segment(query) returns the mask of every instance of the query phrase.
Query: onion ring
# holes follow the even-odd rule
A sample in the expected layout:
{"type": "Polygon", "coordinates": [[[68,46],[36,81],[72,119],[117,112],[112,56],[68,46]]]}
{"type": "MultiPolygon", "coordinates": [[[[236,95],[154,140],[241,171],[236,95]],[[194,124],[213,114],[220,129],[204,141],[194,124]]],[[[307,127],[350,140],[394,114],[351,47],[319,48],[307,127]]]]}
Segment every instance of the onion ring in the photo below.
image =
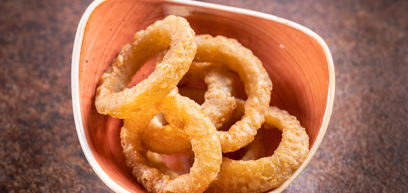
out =
{"type": "MultiPolygon", "coordinates": [[[[201,107],[201,108],[206,114],[217,128],[221,127],[223,123],[231,114],[234,110],[236,106],[235,98],[232,95],[232,76],[229,71],[216,64],[204,63],[195,63],[193,62],[187,74],[183,79],[185,83],[187,77],[194,78],[205,76],[204,81],[209,86],[204,96],[205,100],[201,107]]],[[[187,135],[181,130],[171,125],[163,125],[164,120],[159,117],[155,117],[142,135],[143,142],[149,149],[155,152],[165,154],[170,154],[187,151],[191,148],[191,145],[187,135]]]]}
{"type": "Polygon", "coordinates": [[[214,67],[208,69],[204,80],[208,88],[204,96],[205,100],[201,107],[210,119],[216,128],[220,128],[222,125],[232,113],[236,107],[236,103],[235,98],[231,95],[233,86],[232,81],[233,79],[231,73],[228,72],[228,70],[221,67],[214,66],[214,67]]]}
{"type": "Polygon", "coordinates": [[[264,114],[269,105],[272,87],[272,83],[260,60],[248,49],[243,46],[236,40],[219,36],[213,37],[209,35],[200,35],[196,36],[197,52],[194,61],[199,62],[211,62],[224,64],[231,70],[236,71],[244,83],[246,93],[248,97],[245,103],[245,113],[241,120],[232,125],[228,131],[218,131],[223,153],[235,151],[250,143],[254,138],[258,130],[264,122],[264,114]]]}
{"type": "Polygon", "coordinates": [[[145,30],[140,31],[135,34],[135,41],[124,46],[117,57],[112,64],[102,76],[100,81],[100,85],[97,89],[96,93],[95,104],[97,111],[102,114],[108,114],[113,117],[126,119],[133,117],[137,112],[149,107],[154,106],[176,87],[179,81],[188,70],[196,52],[195,33],[191,28],[189,24],[184,18],[175,16],[169,16],[162,20],[157,21],[145,30]],[[155,70],[149,77],[130,89],[125,88],[133,75],[147,59],[153,56],[160,51],[167,49],[170,45],[169,51],[163,56],[163,61],[157,64],[155,70]]]}
{"type": "Polygon", "coordinates": [[[160,112],[163,112],[170,124],[174,124],[178,128],[182,128],[191,141],[192,149],[194,153],[194,164],[190,169],[190,173],[174,177],[164,174],[152,164],[146,156],[147,149],[143,145],[139,134],[144,130],[149,123],[151,119],[140,120],[138,119],[125,119],[121,132],[121,141],[126,160],[127,165],[132,168],[132,173],[143,186],[150,192],[203,192],[207,187],[215,178],[219,170],[222,158],[220,142],[218,138],[216,129],[205,114],[201,110],[199,105],[190,99],[179,95],[176,88],[160,102],[157,107],[160,112]]]}
{"type": "MultiPolygon", "coordinates": [[[[262,158],[255,160],[246,161],[242,160],[234,160],[224,157],[222,163],[220,172],[216,180],[212,183],[207,191],[210,192],[264,192],[279,186],[292,175],[305,159],[309,151],[309,139],[305,130],[296,118],[285,111],[275,107],[269,107],[265,116],[265,124],[266,128],[272,127],[276,127],[282,131],[282,140],[272,156],[262,158]]],[[[239,101],[238,106],[243,103],[239,101]]]]}
{"type": "Polygon", "coordinates": [[[244,83],[246,93],[248,97],[244,106],[244,115],[241,120],[232,125],[228,131],[219,131],[218,134],[221,142],[222,152],[232,152],[241,148],[250,143],[265,120],[264,114],[269,105],[272,88],[272,83],[260,60],[248,49],[241,45],[237,40],[219,36],[213,37],[209,35],[196,35],[197,51],[194,61],[197,62],[208,62],[220,64],[223,64],[231,70],[236,71],[244,83]]]}
{"type": "Polygon", "coordinates": [[[266,71],[263,67],[261,61],[248,49],[243,46],[236,40],[219,36],[213,37],[209,35],[201,35],[196,36],[197,48],[197,52],[194,61],[199,62],[211,62],[224,64],[231,70],[236,71],[244,83],[246,93],[248,97],[245,104],[245,113],[241,120],[232,125],[228,131],[220,131],[218,132],[223,152],[231,152],[239,149],[251,142],[264,121],[264,114],[269,104],[272,87],[272,83],[266,71]]]}
{"type": "MultiPolygon", "coordinates": [[[[191,65],[189,70],[181,80],[179,85],[183,85],[190,81],[203,78],[207,86],[207,90],[204,95],[204,103],[200,106],[203,110],[208,116],[216,128],[220,128],[224,122],[231,115],[234,110],[236,106],[235,98],[232,96],[233,84],[233,76],[231,72],[223,66],[219,64],[212,63],[206,62],[193,62],[191,65]]],[[[163,58],[160,54],[158,62],[163,58]]]]}

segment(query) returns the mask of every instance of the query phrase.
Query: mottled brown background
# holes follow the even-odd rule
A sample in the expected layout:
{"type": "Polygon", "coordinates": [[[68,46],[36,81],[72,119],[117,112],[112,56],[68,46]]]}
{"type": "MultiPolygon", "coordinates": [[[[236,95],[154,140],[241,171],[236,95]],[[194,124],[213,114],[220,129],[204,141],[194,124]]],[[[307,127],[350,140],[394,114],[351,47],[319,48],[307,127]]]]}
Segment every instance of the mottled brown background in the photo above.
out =
{"type": "MultiPolygon", "coordinates": [[[[322,36],[327,42],[333,54],[336,73],[336,94],[332,118],[325,137],[319,149],[307,168],[289,187],[285,192],[408,192],[408,28],[408,1],[366,0],[344,0],[340,1],[318,0],[314,1],[296,0],[253,1],[235,0],[215,0],[211,2],[246,8],[273,14],[295,21],[310,28],[322,36]]],[[[71,54],[75,30],[81,16],[90,1],[54,0],[0,0],[0,177],[0,192],[111,192],[92,171],[84,156],[77,138],[72,113],[70,83],[71,54]]]]}

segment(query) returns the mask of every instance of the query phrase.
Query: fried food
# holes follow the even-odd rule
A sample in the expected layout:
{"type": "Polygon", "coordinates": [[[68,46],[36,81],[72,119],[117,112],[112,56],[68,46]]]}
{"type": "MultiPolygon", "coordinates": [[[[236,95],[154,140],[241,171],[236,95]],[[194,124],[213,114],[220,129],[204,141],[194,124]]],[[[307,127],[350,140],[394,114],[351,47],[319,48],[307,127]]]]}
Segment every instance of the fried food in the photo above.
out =
{"type": "Polygon", "coordinates": [[[234,110],[236,106],[235,98],[232,96],[233,82],[233,76],[231,72],[221,64],[216,63],[200,62],[193,62],[189,70],[180,82],[180,85],[187,84],[191,81],[191,82],[198,81],[196,80],[204,78],[204,81],[207,86],[207,90],[204,96],[204,102],[201,106],[203,110],[208,116],[216,128],[220,128],[226,119],[228,119],[231,114],[234,110]]]}
{"type": "Polygon", "coordinates": [[[306,132],[297,119],[284,110],[269,105],[272,88],[272,83],[260,60],[247,48],[240,44],[237,40],[220,36],[196,35],[184,18],[173,16],[169,16],[164,19],[156,22],[143,30],[136,33],[134,42],[124,46],[112,64],[102,76],[95,97],[95,106],[99,113],[123,119],[120,138],[127,165],[138,182],[149,192],[161,193],[175,192],[179,193],[188,192],[196,193],[203,192],[263,192],[277,187],[289,178],[300,166],[308,154],[309,140],[306,132]],[[267,151],[263,142],[264,131],[259,130],[262,126],[266,129],[275,128],[282,130],[282,140],[273,155],[264,157],[267,151]],[[156,68],[148,78],[133,86],[129,82],[142,65],[158,53],[156,68]],[[221,155],[241,155],[246,152],[238,161],[221,155]],[[235,87],[242,80],[245,94],[235,87]],[[194,161],[188,173],[185,173],[191,164],[193,157],[194,161]],[[235,97],[246,96],[246,101],[235,97]],[[189,88],[189,85],[198,85],[198,88],[189,88]],[[196,102],[181,94],[195,98],[196,102]],[[181,87],[181,93],[177,86],[181,87]]]}
{"type": "Polygon", "coordinates": [[[282,131],[282,139],[278,147],[275,151],[272,156],[260,158],[260,159],[246,161],[244,160],[234,160],[224,157],[222,162],[221,169],[217,178],[210,186],[206,192],[232,192],[236,193],[243,192],[263,192],[278,187],[294,173],[305,159],[309,151],[309,139],[305,130],[296,118],[285,111],[273,106],[268,108],[265,117],[265,122],[264,127],[269,128],[276,127],[282,131]]]}
{"type": "MultiPolygon", "coordinates": [[[[244,115],[241,120],[232,125],[228,131],[219,131],[218,134],[220,139],[223,152],[230,152],[238,150],[251,142],[264,121],[264,114],[269,104],[272,87],[272,83],[260,60],[248,49],[241,45],[238,41],[221,36],[213,37],[209,35],[196,35],[197,51],[194,61],[197,62],[206,62],[222,64],[231,70],[237,72],[244,83],[246,93],[248,97],[244,106],[244,115]]],[[[210,107],[208,111],[213,111],[210,107]]]]}
{"type": "Polygon", "coordinates": [[[205,100],[201,107],[210,119],[216,128],[220,128],[225,121],[229,118],[236,106],[235,98],[231,95],[233,86],[232,77],[231,73],[229,73],[227,69],[223,69],[222,66],[215,66],[206,70],[206,75],[204,80],[208,88],[204,95],[205,100]]]}
{"type": "Polygon", "coordinates": [[[235,98],[232,96],[233,84],[233,75],[226,67],[221,64],[205,62],[193,62],[191,65],[189,70],[181,80],[179,84],[181,86],[189,83],[190,82],[197,82],[202,79],[204,79],[204,81],[207,86],[207,90],[204,95],[204,102],[201,106],[203,110],[208,116],[216,128],[220,128],[225,121],[227,120],[234,110],[236,106],[235,98]]]}
{"type": "Polygon", "coordinates": [[[219,131],[218,134],[220,139],[223,152],[230,152],[238,150],[251,142],[264,121],[264,114],[269,105],[272,87],[272,83],[260,60],[248,49],[241,45],[237,40],[219,36],[213,37],[209,35],[196,35],[197,51],[194,61],[199,62],[210,62],[223,64],[231,70],[237,72],[244,83],[246,93],[248,97],[244,105],[245,111],[244,115],[241,120],[232,125],[228,131],[219,131]]]}
{"type": "Polygon", "coordinates": [[[188,136],[191,142],[192,149],[194,153],[194,163],[189,173],[175,177],[167,175],[153,165],[157,165],[157,163],[153,164],[146,156],[147,149],[143,146],[140,133],[145,129],[151,120],[145,120],[125,119],[121,132],[121,141],[127,164],[132,169],[132,173],[143,186],[150,192],[203,192],[207,187],[215,178],[219,170],[222,158],[220,142],[216,133],[216,129],[205,114],[201,110],[199,105],[190,99],[179,95],[176,89],[174,90],[160,102],[158,106],[159,111],[162,112],[170,124],[183,129],[188,136]]]}
{"type": "MultiPolygon", "coordinates": [[[[232,77],[231,72],[219,65],[207,63],[195,63],[193,62],[187,74],[183,79],[186,82],[192,79],[196,79],[204,76],[204,81],[207,85],[208,88],[204,96],[204,102],[201,106],[201,108],[206,114],[214,125],[218,128],[222,126],[223,122],[228,119],[231,114],[234,110],[236,106],[235,98],[232,95],[232,77]]],[[[182,130],[171,125],[164,125],[165,120],[160,120],[160,117],[155,117],[143,133],[143,142],[149,149],[155,152],[165,154],[172,154],[189,150],[191,147],[188,137],[182,130]]]]}
{"type": "Polygon", "coordinates": [[[164,19],[156,22],[148,27],[144,30],[137,32],[133,42],[124,46],[117,57],[112,64],[101,77],[100,84],[97,90],[95,100],[95,105],[98,112],[102,114],[108,114],[113,117],[125,119],[134,117],[137,112],[149,107],[154,106],[176,87],[179,81],[188,70],[196,52],[195,33],[184,18],[175,16],[169,16],[164,19]],[[126,84],[130,81],[133,75],[146,61],[157,53],[168,48],[170,47],[164,56],[162,61],[156,65],[156,69],[149,77],[130,89],[126,88],[126,84]]]}

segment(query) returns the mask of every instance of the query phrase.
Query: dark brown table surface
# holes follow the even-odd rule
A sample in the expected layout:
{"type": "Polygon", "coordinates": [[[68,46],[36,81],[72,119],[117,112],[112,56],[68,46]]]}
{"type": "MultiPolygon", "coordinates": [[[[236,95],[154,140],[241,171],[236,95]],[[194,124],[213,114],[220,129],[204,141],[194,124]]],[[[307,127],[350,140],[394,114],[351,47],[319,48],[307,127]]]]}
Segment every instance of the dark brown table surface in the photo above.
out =
{"type": "MultiPolygon", "coordinates": [[[[213,2],[265,12],[286,18],[307,26],[322,36],[326,41],[333,55],[336,73],[336,90],[333,114],[325,137],[319,149],[306,169],[289,187],[285,192],[408,192],[408,14],[408,1],[368,0],[346,0],[340,1],[318,0],[313,1],[295,0],[254,1],[234,0],[211,1],[213,2]]],[[[71,105],[70,77],[72,46],[77,25],[83,12],[91,1],[53,0],[1,0],[0,6],[0,192],[111,192],[94,173],[83,154],[76,134],[71,105]]]]}

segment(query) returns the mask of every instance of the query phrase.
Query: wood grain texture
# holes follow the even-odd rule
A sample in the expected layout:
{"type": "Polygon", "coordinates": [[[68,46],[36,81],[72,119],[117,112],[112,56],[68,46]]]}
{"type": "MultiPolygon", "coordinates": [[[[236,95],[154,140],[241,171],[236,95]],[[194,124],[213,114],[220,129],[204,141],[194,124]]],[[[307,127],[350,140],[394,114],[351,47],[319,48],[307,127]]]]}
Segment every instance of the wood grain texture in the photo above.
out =
{"type": "MultiPolygon", "coordinates": [[[[315,156],[303,173],[290,185],[286,192],[408,192],[408,142],[408,120],[408,90],[407,84],[408,62],[407,1],[334,1],[321,0],[313,1],[266,1],[222,1],[212,2],[261,11],[290,19],[311,28],[325,39],[332,52],[336,69],[336,98],[331,121],[324,140],[315,156]]],[[[0,142],[0,192],[111,192],[94,173],[86,160],[79,145],[72,116],[70,89],[70,68],[73,40],[76,28],[81,15],[90,1],[61,1],[5,0],[0,3],[0,59],[1,63],[0,78],[2,85],[0,89],[0,142]]]]}

